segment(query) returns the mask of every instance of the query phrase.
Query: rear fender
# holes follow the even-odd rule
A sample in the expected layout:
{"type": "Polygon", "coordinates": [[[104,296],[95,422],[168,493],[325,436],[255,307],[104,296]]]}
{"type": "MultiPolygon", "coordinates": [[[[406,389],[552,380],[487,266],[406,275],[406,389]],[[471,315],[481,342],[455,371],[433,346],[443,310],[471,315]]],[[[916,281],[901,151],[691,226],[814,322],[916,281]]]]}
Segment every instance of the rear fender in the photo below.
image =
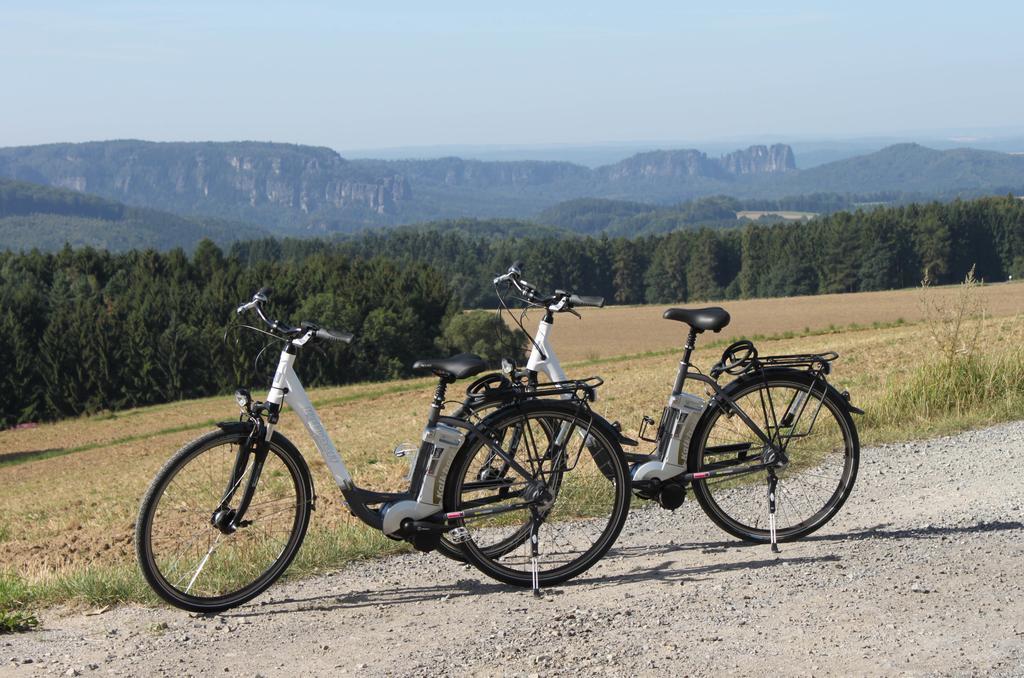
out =
{"type": "MultiPolygon", "coordinates": [[[[840,392],[822,376],[818,377],[814,387],[816,391],[824,386],[826,393],[830,396],[849,414],[863,415],[865,411],[851,404],[849,391],[840,392]]],[[[785,377],[809,386],[816,381],[815,375],[806,371],[781,367],[762,370],[766,378],[785,377]]],[[[737,392],[753,383],[759,383],[762,379],[762,372],[756,372],[744,375],[723,387],[722,392],[731,398],[737,392]]],[[[724,403],[719,403],[724,407],[724,403]]]]}

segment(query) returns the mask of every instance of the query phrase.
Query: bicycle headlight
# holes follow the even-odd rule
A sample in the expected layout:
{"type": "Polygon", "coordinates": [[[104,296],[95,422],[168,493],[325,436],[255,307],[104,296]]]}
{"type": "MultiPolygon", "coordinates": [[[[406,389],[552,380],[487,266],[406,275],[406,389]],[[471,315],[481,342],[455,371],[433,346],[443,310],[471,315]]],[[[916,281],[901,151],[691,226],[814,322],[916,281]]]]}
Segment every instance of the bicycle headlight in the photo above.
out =
{"type": "Polygon", "coordinates": [[[243,412],[248,412],[251,401],[251,394],[247,389],[242,388],[235,390],[235,398],[238,405],[243,412]]]}

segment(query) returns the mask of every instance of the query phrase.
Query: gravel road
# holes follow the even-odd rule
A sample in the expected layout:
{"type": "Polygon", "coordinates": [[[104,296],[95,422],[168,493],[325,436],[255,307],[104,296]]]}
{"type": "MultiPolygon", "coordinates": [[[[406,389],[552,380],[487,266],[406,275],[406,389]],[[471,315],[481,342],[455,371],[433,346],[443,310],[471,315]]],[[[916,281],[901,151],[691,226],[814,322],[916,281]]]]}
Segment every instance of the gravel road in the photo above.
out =
{"type": "Polygon", "coordinates": [[[412,554],[361,564],[328,575],[278,585],[246,607],[206,619],[165,608],[121,607],[96,616],[52,610],[42,616],[42,631],[0,638],[0,675],[205,675],[286,676],[320,674],[401,675],[484,674],[534,675],[893,674],[928,675],[1024,675],[1024,421],[950,437],[864,449],[857,487],[839,517],[818,533],[773,555],[766,546],[744,546],[716,529],[690,500],[674,514],[657,509],[635,511],[610,556],[580,579],[549,591],[541,598],[483,579],[476,571],[433,555],[412,554]]]}

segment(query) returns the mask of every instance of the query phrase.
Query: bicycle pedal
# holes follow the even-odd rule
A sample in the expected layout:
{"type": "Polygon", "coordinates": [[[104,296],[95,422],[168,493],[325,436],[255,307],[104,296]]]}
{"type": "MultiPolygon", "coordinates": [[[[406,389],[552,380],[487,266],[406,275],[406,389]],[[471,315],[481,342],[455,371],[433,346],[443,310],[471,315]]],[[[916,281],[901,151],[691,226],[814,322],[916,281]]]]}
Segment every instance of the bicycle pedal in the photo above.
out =
{"type": "Polygon", "coordinates": [[[464,543],[472,539],[472,538],[468,530],[464,527],[457,527],[447,532],[447,536],[450,541],[456,544],[464,543]]]}

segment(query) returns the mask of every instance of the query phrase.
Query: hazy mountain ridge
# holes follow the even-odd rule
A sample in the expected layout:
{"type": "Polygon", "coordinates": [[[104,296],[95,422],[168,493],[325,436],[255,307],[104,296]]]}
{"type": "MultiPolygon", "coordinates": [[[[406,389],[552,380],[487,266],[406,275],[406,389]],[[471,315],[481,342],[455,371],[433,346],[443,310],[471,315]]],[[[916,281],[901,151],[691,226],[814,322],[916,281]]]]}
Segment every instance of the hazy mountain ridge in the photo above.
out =
{"type": "Polygon", "coordinates": [[[18,181],[0,179],[0,249],[21,250],[34,249],[55,250],[67,243],[73,246],[88,246],[115,251],[151,248],[167,250],[179,247],[190,250],[205,237],[222,244],[267,236],[267,231],[252,225],[206,217],[185,217],[153,209],[136,207],[71,190],[18,181]]]}
{"type": "Polygon", "coordinates": [[[333,209],[370,214],[387,214],[395,202],[408,198],[408,185],[401,176],[371,174],[358,164],[350,163],[328,148],[252,142],[157,143],[127,140],[0,149],[0,176],[87,192],[131,204],[188,213],[257,221],[279,222],[282,211],[306,215],[333,209]]]}
{"type": "MultiPolygon", "coordinates": [[[[0,176],[91,193],[130,204],[180,212],[276,224],[294,231],[351,230],[360,226],[468,216],[526,216],[568,198],[607,194],[617,198],[636,194],[635,185],[656,185],[655,196],[677,191],[679,181],[708,180],[715,184],[734,177],[792,170],[792,151],[785,146],[755,146],[714,159],[697,150],[661,151],[638,155],[613,165],[593,169],[565,162],[531,161],[490,162],[452,158],[417,160],[347,160],[328,148],[254,142],[161,143],[129,140],[21,147],[0,149],[0,176]]],[[[652,197],[642,189],[637,197],[652,197]]]]}
{"type": "Polygon", "coordinates": [[[815,193],[862,194],[896,191],[935,197],[1013,190],[1024,188],[1024,157],[989,151],[962,149],[938,151],[914,144],[898,144],[874,153],[799,170],[789,145],[755,146],[714,157],[695,149],[651,151],[593,169],[567,162],[539,161],[487,161],[453,158],[398,160],[347,160],[329,148],[258,142],[161,143],[138,141],[111,141],[0,149],[0,176],[74,189],[133,205],[186,214],[252,222],[275,227],[283,235],[358,231],[365,227],[461,218],[531,218],[546,209],[572,199],[599,198],[667,205],[708,196],[769,199],[815,193]]]}

